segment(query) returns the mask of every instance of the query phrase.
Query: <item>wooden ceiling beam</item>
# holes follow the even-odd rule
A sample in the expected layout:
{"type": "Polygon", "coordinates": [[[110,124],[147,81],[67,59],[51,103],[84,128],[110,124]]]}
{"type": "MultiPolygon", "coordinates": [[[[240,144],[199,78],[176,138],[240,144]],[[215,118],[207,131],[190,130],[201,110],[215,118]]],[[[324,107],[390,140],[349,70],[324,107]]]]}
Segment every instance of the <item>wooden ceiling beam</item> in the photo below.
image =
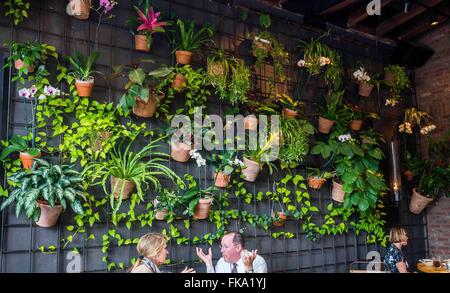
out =
{"type": "MultiPolygon", "coordinates": [[[[362,21],[367,17],[368,17],[366,4],[364,6],[354,12],[349,15],[347,23],[347,27],[350,28],[354,27],[355,26],[360,22],[362,21]]],[[[382,8],[387,5],[394,1],[395,0],[382,0],[381,3],[381,8],[382,8]]]]}
{"type": "MultiPolygon", "coordinates": [[[[435,27],[430,25],[430,21],[427,16],[426,18],[419,22],[419,23],[415,24],[413,28],[403,33],[398,36],[399,39],[411,39],[435,27]]],[[[442,23],[449,19],[446,16],[438,15],[438,19],[439,23],[442,23]]]]}
{"type": "MultiPolygon", "coordinates": [[[[379,25],[376,29],[377,36],[381,37],[385,35],[385,34],[411,19],[422,13],[428,10],[422,6],[417,4],[413,4],[411,11],[407,13],[401,12],[390,18],[379,25]]],[[[426,4],[430,7],[436,6],[443,0],[428,0],[426,4]]]]}
{"type": "Polygon", "coordinates": [[[346,8],[356,3],[361,2],[357,0],[345,0],[331,6],[324,10],[319,13],[319,15],[324,16],[325,16],[329,15],[346,8]]]}

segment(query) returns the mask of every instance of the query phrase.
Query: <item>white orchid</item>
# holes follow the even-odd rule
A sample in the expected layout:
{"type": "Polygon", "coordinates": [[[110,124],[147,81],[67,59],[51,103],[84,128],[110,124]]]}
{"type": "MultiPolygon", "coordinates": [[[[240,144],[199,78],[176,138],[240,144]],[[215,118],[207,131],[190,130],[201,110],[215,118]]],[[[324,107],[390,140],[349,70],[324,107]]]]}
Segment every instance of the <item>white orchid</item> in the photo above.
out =
{"type": "Polygon", "coordinates": [[[352,139],[351,135],[349,134],[342,134],[344,135],[340,135],[338,138],[339,141],[342,142],[351,141],[352,139]]]}
{"type": "Polygon", "coordinates": [[[206,160],[203,158],[202,157],[200,153],[199,154],[197,149],[192,149],[189,153],[191,158],[195,159],[198,167],[205,166],[206,164],[206,160]]]}
{"type": "Polygon", "coordinates": [[[371,79],[367,72],[365,71],[364,67],[361,67],[353,73],[354,78],[359,82],[369,82],[371,79]]]}

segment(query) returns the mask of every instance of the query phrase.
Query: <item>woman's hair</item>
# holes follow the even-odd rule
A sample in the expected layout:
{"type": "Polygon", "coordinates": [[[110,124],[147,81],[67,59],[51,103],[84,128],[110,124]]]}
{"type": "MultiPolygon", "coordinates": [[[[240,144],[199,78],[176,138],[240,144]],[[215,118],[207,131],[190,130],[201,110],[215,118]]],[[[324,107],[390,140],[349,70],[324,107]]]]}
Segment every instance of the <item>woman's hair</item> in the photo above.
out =
{"type": "Polygon", "coordinates": [[[129,271],[132,271],[142,263],[141,257],[145,257],[153,261],[156,260],[155,259],[163,249],[165,249],[166,244],[166,240],[163,234],[157,233],[149,233],[142,236],[139,240],[137,245],[137,249],[139,257],[129,271]]]}
{"type": "Polygon", "coordinates": [[[393,227],[390,232],[389,239],[391,243],[398,243],[403,241],[406,240],[407,234],[406,230],[404,228],[400,227],[393,227]]]}

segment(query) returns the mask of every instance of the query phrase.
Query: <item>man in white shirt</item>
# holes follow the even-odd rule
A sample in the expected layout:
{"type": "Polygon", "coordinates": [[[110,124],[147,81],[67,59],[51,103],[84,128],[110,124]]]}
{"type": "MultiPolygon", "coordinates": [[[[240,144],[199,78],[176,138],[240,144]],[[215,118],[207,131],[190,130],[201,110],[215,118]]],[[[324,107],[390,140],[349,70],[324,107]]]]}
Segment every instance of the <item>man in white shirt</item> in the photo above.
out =
{"type": "Polygon", "coordinates": [[[219,260],[214,268],[212,260],[212,251],[210,247],[206,255],[201,248],[196,247],[196,252],[199,257],[206,265],[207,273],[267,273],[267,266],[265,260],[259,255],[257,255],[257,250],[252,250],[251,252],[245,249],[245,243],[241,234],[237,232],[227,232],[222,238],[220,247],[221,249],[222,256],[219,260]]]}

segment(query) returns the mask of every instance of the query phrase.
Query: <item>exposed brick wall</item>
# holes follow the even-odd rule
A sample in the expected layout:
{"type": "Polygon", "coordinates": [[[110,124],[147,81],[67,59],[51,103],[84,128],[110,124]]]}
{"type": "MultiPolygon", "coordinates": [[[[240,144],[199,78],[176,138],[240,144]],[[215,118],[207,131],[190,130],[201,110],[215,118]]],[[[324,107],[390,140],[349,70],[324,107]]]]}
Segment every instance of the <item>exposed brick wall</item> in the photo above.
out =
{"type": "MultiPolygon", "coordinates": [[[[450,127],[450,27],[450,23],[427,33],[418,41],[436,50],[434,56],[422,67],[415,71],[416,77],[416,82],[417,98],[419,109],[427,111],[433,116],[437,128],[432,135],[433,138],[440,138],[449,131],[450,127]]],[[[450,258],[450,198],[442,198],[428,207],[427,214],[430,253],[432,253],[450,258]]],[[[426,147],[425,140],[423,140],[422,149],[422,153],[426,153],[426,147]]]]}

